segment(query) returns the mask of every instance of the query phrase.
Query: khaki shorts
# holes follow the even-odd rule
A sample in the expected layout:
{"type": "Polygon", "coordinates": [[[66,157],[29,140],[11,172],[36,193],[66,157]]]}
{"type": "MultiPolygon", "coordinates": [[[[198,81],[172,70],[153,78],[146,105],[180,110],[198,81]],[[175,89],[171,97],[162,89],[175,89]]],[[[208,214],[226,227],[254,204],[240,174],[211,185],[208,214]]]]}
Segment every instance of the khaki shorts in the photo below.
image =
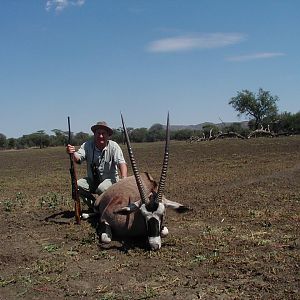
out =
{"type": "Polygon", "coordinates": [[[118,181],[118,178],[114,179],[106,179],[103,181],[97,186],[96,187],[94,183],[90,178],[86,177],[84,178],[82,178],[77,181],[78,188],[91,193],[95,193],[99,195],[105,191],[111,186],[118,181]]]}

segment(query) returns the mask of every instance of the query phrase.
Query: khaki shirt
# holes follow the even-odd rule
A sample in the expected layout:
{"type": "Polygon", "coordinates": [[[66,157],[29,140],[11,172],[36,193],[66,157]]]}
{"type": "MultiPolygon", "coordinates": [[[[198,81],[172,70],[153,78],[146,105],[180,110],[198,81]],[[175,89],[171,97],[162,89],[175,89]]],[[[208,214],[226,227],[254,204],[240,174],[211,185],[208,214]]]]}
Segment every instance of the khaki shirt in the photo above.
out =
{"type": "Polygon", "coordinates": [[[101,182],[106,179],[118,180],[118,165],[121,163],[126,163],[124,158],[123,153],[120,147],[115,141],[109,140],[107,146],[103,150],[99,150],[95,145],[93,140],[89,140],[81,145],[80,149],[76,153],[79,159],[78,163],[85,161],[87,162],[87,175],[92,181],[93,179],[92,164],[94,163],[96,165],[98,173],[101,182]]]}

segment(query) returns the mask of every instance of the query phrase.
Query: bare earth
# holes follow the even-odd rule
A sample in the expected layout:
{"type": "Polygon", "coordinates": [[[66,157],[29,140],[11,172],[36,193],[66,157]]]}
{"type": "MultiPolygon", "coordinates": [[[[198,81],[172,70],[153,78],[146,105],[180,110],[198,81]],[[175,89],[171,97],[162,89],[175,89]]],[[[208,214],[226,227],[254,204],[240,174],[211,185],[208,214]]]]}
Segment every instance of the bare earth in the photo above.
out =
{"type": "MultiPolygon", "coordinates": [[[[114,241],[109,245],[100,245],[94,226],[96,220],[82,221],[81,225],[74,224],[73,203],[71,197],[68,158],[63,148],[0,151],[0,231],[1,235],[0,260],[0,299],[155,299],[299,299],[299,270],[300,238],[299,233],[300,205],[300,136],[276,138],[261,138],[246,140],[228,139],[197,143],[171,142],[170,150],[171,154],[165,194],[168,198],[182,203],[192,208],[190,212],[181,215],[168,210],[166,223],[171,234],[163,240],[162,250],[151,253],[141,241],[114,241]]],[[[140,171],[149,171],[154,178],[159,179],[164,144],[160,143],[134,144],[133,147],[140,171]]],[[[79,176],[85,175],[85,165],[78,169],[79,176]]]]}

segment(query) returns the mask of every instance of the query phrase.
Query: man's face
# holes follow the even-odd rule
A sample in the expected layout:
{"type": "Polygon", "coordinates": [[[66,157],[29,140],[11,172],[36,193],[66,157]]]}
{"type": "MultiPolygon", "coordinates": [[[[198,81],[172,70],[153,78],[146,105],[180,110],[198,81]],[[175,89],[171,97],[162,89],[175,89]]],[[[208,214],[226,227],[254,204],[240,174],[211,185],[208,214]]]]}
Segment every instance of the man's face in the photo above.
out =
{"type": "Polygon", "coordinates": [[[100,129],[102,128],[95,130],[94,136],[97,148],[103,149],[106,146],[108,139],[109,136],[107,131],[104,129],[100,129]]]}

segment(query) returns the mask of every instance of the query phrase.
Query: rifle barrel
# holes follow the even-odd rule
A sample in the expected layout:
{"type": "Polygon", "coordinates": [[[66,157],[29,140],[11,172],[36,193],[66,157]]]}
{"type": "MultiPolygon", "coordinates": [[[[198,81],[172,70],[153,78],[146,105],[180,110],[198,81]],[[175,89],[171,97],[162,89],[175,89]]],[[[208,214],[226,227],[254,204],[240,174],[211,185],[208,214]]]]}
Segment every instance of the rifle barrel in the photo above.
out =
{"type": "MultiPolygon", "coordinates": [[[[69,154],[70,162],[70,173],[71,177],[72,193],[72,197],[75,203],[75,219],[77,224],[80,224],[80,217],[81,213],[80,200],[78,192],[77,179],[75,167],[73,157],[74,159],[74,154],[69,154]]],[[[71,144],[71,133],[70,122],[70,118],[68,115],[68,144],[71,144]]]]}

